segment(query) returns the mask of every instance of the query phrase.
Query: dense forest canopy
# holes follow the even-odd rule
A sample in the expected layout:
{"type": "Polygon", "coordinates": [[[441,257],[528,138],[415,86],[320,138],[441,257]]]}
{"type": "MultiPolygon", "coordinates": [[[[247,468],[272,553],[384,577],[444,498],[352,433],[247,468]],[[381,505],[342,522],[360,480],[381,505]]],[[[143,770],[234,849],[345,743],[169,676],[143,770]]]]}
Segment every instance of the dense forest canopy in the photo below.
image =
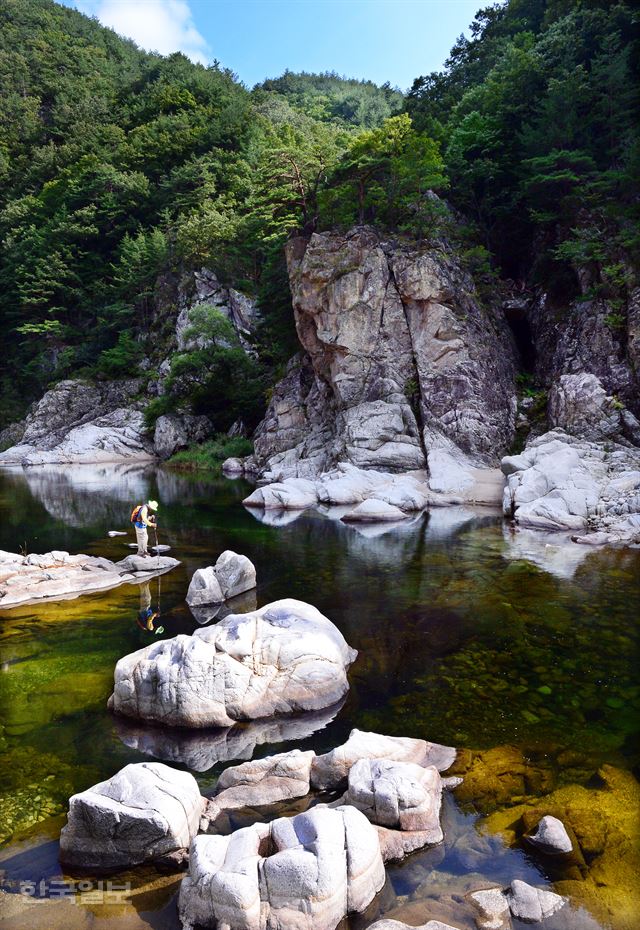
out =
{"type": "Polygon", "coordinates": [[[395,234],[431,241],[451,216],[432,191],[456,207],[456,236],[481,267],[543,287],[565,302],[578,295],[576,270],[588,264],[594,289],[608,296],[621,320],[638,255],[638,20],[630,3],[601,0],[513,0],[479,10],[469,39],[459,38],[442,72],[417,78],[406,99],[394,88],[336,76],[287,72],[248,91],[228,69],[194,64],[179,53],[166,57],[147,53],[80,13],[49,0],[0,0],[0,288],[4,365],[0,426],[16,418],[52,381],[69,376],[108,378],[136,374],[142,357],[160,360],[166,337],[156,319],[157,282],[203,266],[215,270],[222,280],[258,297],[262,317],[256,337],[257,359],[237,366],[241,384],[225,376],[241,349],[224,341],[212,357],[179,359],[176,369],[191,371],[196,392],[164,401],[225,408],[224,390],[243,397],[252,423],[260,416],[266,390],[296,346],[283,252],[284,242],[291,231],[371,222],[395,234]]]}

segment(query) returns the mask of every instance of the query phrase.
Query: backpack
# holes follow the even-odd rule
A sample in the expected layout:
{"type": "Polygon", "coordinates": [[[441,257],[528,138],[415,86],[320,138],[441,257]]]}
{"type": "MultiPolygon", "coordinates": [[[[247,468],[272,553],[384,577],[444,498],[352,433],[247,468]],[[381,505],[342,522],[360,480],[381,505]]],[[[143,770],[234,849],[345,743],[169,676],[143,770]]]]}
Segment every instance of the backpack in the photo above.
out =
{"type": "Polygon", "coordinates": [[[140,513],[144,505],[136,505],[132,511],[130,520],[131,524],[135,524],[138,521],[140,513]]]}

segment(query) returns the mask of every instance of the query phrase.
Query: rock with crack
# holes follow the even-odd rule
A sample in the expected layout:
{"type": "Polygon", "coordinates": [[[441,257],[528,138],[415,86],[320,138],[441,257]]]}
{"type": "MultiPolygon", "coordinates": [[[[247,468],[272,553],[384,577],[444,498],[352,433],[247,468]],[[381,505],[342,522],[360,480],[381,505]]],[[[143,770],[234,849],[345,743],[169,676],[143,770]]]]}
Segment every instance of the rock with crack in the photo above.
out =
{"type": "Polygon", "coordinates": [[[213,434],[213,426],[210,420],[205,416],[200,416],[184,413],[173,413],[160,416],[156,422],[154,433],[154,450],[161,460],[166,460],[175,453],[188,447],[189,445],[202,442],[213,434]]]}
{"type": "Polygon", "coordinates": [[[315,755],[313,751],[302,752],[298,749],[230,767],[222,772],[218,780],[215,796],[208,800],[201,822],[201,829],[206,832],[224,812],[250,807],[266,806],[280,801],[304,797],[310,792],[310,776],[311,762],[315,755]]]}
{"type": "Polygon", "coordinates": [[[474,485],[473,469],[496,465],[495,455],[509,444],[515,421],[514,346],[501,309],[484,305],[477,297],[471,278],[463,271],[454,253],[445,246],[436,250],[383,240],[373,228],[359,226],[345,233],[326,232],[290,239],[286,250],[297,335],[304,351],[290,366],[283,381],[276,387],[265,418],[255,433],[254,452],[245,467],[265,481],[280,482],[290,478],[317,478],[344,462],[361,469],[395,473],[427,468],[436,475],[438,455],[432,464],[428,457],[448,442],[465,484],[474,485]]]}
{"type": "Polygon", "coordinates": [[[249,613],[228,616],[215,626],[197,630],[192,636],[182,635],[149,646],[119,660],[115,669],[113,694],[108,705],[115,712],[129,717],[181,727],[230,727],[236,722],[304,711],[315,711],[336,703],[348,690],[347,669],[358,654],[347,645],[338,629],[313,606],[293,599],[283,599],[249,613]]]}
{"type": "Polygon", "coordinates": [[[442,790],[440,775],[434,766],[423,767],[415,763],[399,762],[387,759],[360,759],[351,767],[348,777],[348,787],[343,801],[362,811],[372,823],[405,831],[422,831],[430,836],[428,842],[435,844],[442,841],[443,835],[440,823],[440,813],[442,790]]]}
{"type": "Polygon", "coordinates": [[[314,759],[311,772],[311,784],[315,789],[326,790],[336,789],[347,782],[350,769],[360,759],[386,759],[399,762],[408,762],[423,766],[433,765],[441,772],[446,771],[455,761],[456,749],[423,740],[403,737],[392,737],[353,729],[346,743],[314,759]]]}
{"type": "Polygon", "coordinates": [[[291,819],[281,818],[269,824],[258,824],[238,830],[230,836],[198,836],[191,845],[189,873],[182,882],[179,899],[179,913],[185,930],[198,926],[205,928],[225,927],[229,930],[282,930],[287,927],[303,930],[333,930],[348,913],[363,911],[385,883],[385,872],[375,830],[360,812],[350,807],[334,809],[316,807],[291,819]]]}
{"type": "Polygon", "coordinates": [[[565,905],[567,899],[553,892],[532,886],[520,880],[513,880],[507,896],[511,912],[514,917],[526,922],[538,922],[553,915],[565,905]]]}
{"type": "Polygon", "coordinates": [[[251,590],[256,587],[256,569],[252,562],[245,556],[226,550],[219,557],[215,565],[196,571],[191,580],[187,594],[186,599],[190,607],[197,607],[221,603],[228,599],[251,590]]]}
{"type": "Polygon", "coordinates": [[[161,763],[145,762],[128,765],[111,778],[71,797],[67,824],[62,830],[60,840],[60,858],[65,865],[97,870],[122,868],[161,858],[171,853],[188,847],[198,832],[204,802],[195,779],[191,774],[175,770],[161,763]]]}
{"type": "Polygon", "coordinates": [[[534,832],[530,833],[526,837],[527,842],[549,855],[565,855],[573,852],[573,844],[562,821],[552,815],[545,815],[540,820],[534,832]]]}
{"type": "Polygon", "coordinates": [[[511,930],[512,925],[509,901],[500,887],[492,887],[471,892],[466,896],[477,913],[476,920],[478,930],[511,930]]]}

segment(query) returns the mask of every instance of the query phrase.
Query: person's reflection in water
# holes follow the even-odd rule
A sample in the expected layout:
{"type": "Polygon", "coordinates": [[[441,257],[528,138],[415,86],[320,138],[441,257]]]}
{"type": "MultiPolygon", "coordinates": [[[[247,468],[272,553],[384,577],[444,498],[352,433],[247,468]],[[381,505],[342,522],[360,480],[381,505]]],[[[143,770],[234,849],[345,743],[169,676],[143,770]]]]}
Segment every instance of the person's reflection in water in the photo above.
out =
{"type": "Polygon", "coordinates": [[[162,626],[153,627],[159,616],[159,611],[154,611],[151,604],[152,599],[149,581],[139,585],[140,601],[140,606],[137,619],[137,625],[145,632],[155,633],[157,635],[165,631],[162,626]]]}

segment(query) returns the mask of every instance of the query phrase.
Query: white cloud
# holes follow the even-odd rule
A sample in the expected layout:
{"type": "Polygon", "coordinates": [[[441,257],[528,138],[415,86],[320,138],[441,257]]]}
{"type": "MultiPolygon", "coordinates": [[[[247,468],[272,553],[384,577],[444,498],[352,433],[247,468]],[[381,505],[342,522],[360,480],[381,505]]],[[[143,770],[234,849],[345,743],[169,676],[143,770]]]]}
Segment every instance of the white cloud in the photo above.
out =
{"type": "MultiPolygon", "coordinates": [[[[103,25],[110,27],[120,34],[132,39],[142,48],[166,55],[180,50],[193,61],[208,64],[211,60],[211,52],[206,41],[196,28],[191,10],[186,0],[98,0],[91,4],[91,13],[96,16],[103,25]]],[[[87,6],[80,0],[79,6],[87,6]]]]}

